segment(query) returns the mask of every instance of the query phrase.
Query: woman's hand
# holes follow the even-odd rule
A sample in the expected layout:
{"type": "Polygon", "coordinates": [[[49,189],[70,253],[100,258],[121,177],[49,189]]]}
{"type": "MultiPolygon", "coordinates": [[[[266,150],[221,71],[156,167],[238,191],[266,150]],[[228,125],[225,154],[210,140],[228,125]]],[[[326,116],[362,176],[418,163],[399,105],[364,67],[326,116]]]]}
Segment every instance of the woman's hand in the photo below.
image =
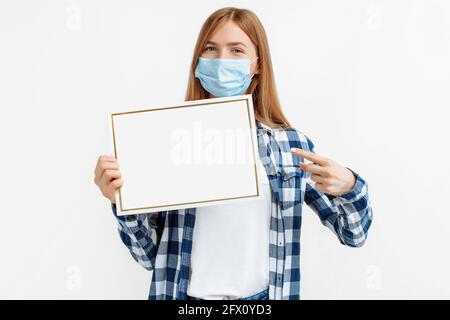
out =
{"type": "Polygon", "coordinates": [[[296,155],[312,161],[312,164],[301,163],[300,168],[305,171],[311,173],[311,178],[315,183],[315,188],[325,193],[335,196],[340,196],[351,191],[356,183],[356,179],[353,173],[348,169],[330,159],[323,157],[311,152],[296,148],[291,148],[291,152],[296,155]]]}
{"type": "Polygon", "coordinates": [[[111,203],[115,203],[115,194],[116,190],[122,186],[123,182],[119,168],[117,160],[113,157],[106,155],[101,155],[98,159],[96,167],[94,172],[95,176],[94,181],[99,188],[104,197],[105,197],[111,201],[111,203]]]}

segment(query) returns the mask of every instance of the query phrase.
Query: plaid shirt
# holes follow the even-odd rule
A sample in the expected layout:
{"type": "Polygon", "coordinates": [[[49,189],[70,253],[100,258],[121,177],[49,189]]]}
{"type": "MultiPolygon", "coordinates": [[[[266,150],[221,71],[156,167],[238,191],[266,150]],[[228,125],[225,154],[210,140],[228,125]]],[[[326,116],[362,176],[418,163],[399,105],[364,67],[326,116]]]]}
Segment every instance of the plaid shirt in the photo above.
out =
{"type": "MultiPolygon", "coordinates": [[[[269,271],[269,300],[300,300],[300,241],[302,214],[302,205],[304,201],[318,216],[323,224],[331,230],[342,244],[357,248],[364,244],[372,219],[372,211],[368,195],[368,185],[362,178],[350,169],[356,177],[356,183],[352,191],[340,196],[328,195],[314,188],[306,178],[310,175],[299,168],[299,164],[304,158],[292,155],[290,148],[294,147],[314,152],[314,145],[310,139],[300,131],[295,129],[273,129],[257,121],[257,132],[259,156],[266,170],[273,195],[270,228],[269,271]]],[[[192,208],[118,217],[116,213],[116,206],[112,204],[112,210],[118,221],[120,237],[129,250],[133,258],[143,267],[148,270],[154,270],[148,299],[173,299],[186,300],[190,269],[190,261],[196,208],[192,208]]]]}

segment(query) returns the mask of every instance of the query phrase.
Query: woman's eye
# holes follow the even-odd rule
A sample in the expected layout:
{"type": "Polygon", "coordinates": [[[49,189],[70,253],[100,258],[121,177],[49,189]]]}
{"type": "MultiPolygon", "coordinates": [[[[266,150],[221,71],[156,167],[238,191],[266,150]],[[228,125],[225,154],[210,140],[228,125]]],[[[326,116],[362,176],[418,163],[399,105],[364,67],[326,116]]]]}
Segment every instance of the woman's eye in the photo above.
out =
{"type": "Polygon", "coordinates": [[[235,53],[243,53],[243,50],[242,50],[238,48],[235,48],[231,50],[235,53]]]}
{"type": "Polygon", "coordinates": [[[203,50],[205,51],[209,52],[207,51],[213,51],[216,49],[213,47],[207,47],[203,50]]]}

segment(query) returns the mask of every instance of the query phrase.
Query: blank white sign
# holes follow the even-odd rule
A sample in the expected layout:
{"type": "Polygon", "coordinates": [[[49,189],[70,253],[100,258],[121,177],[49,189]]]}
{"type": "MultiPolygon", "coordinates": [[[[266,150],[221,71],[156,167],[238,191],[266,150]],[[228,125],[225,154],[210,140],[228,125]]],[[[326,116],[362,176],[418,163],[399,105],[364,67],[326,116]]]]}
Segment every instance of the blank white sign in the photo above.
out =
{"type": "Polygon", "coordinates": [[[174,106],[167,106],[116,113],[111,115],[114,154],[119,164],[124,184],[116,193],[117,215],[125,215],[204,206],[259,199],[261,195],[256,131],[251,94],[231,97],[191,101],[174,106]]]}

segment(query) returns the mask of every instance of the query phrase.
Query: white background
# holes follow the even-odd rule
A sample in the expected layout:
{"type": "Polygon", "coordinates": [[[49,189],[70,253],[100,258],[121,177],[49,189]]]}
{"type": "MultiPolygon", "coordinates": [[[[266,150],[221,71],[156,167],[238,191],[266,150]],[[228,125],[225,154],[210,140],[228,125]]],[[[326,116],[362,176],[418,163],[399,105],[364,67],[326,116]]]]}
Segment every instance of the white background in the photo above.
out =
{"type": "Polygon", "coordinates": [[[368,181],[374,213],[374,221],[366,245],[358,250],[342,246],[305,205],[302,238],[302,299],[325,298],[450,298],[450,260],[447,246],[450,240],[449,163],[450,153],[448,149],[450,93],[450,2],[442,0],[241,1],[4,1],[0,2],[0,50],[1,224],[0,298],[83,298],[146,299],[151,275],[134,262],[119,238],[110,207],[93,182],[93,171],[98,155],[109,152],[107,113],[128,106],[148,106],[183,100],[193,48],[202,23],[213,10],[228,5],[250,8],[260,17],[268,34],[279,93],[285,112],[293,124],[313,140],[317,152],[353,169],[368,181]]]}

